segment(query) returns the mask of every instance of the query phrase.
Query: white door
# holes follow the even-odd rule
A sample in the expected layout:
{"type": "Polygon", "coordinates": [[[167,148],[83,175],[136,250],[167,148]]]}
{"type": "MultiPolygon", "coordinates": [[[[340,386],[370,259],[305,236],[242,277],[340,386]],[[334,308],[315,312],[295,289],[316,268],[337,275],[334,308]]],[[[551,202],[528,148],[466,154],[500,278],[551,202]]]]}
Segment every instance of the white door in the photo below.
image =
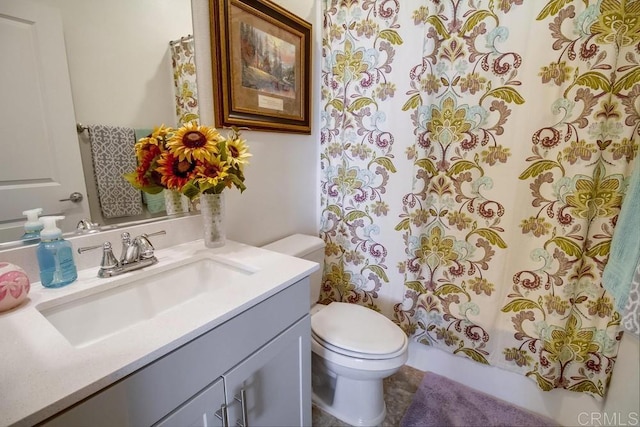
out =
{"type": "Polygon", "coordinates": [[[25,0],[1,0],[0,5],[0,160],[0,241],[15,240],[21,236],[24,219],[22,211],[41,207],[46,215],[66,215],[66,220],[60,224],[64,230],[71,230],[81,218],[90,218],[79,148],[63,34],[61,15],[57,9],[25,0]],[[81,202],[65,201],[74,191],[83,194],[81,202]]]}

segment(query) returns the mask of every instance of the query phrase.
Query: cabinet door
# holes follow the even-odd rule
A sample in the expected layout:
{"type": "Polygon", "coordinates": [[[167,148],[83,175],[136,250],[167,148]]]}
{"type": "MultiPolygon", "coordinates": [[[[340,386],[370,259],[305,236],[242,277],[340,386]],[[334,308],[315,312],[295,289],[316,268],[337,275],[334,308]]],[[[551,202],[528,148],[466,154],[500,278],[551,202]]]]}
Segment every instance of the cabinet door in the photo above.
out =
{"type": "Polygon", "coordinates": [[[310,317],[307,315],[223,376],[225,380],[225,391],[228,409],[229,426],[311,426],[310,341],[310,317]]]}
{"type": "Polygon", "coordinates": [[[157,427],[214,427],[222,426],[226,427],[228,423],[223,424],[222,417],[226,415],[224,405],[224,388],[223,379],[219,378],[204,390],[188,401],[155,425],[157,427]]]}

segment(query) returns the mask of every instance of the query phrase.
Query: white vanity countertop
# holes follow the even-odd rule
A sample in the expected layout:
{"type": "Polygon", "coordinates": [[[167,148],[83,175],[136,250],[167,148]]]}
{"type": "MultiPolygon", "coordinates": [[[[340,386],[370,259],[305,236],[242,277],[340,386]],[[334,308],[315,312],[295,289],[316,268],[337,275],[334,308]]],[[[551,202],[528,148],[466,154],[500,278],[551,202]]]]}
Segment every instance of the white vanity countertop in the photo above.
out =
{"type": "Polygon", "coordinates": [[[318,269],[317,264],[301,259],[230,241],[222,248],[207,250],[201,240],[156,251],[159,264],[111,278],[96,278],[97,267],[80,271],[76,282],[58,289],[43,288],[40,282],[33,284],[27,300],[17,308],[0,314],[0,425],[31,425],[40,422],[115,382],[280,291],[318,269]],[[250,266],[254,272],[230,286],[221,285],[225,289],[199,295],[152,318],[136,324],[110,336],[81,348],[74,347],[66,339],[36,308],[89,295],[118,285],[123,277],[132,277],[167,268],[170,264],[206,254],[228,265],[250,266]]]}

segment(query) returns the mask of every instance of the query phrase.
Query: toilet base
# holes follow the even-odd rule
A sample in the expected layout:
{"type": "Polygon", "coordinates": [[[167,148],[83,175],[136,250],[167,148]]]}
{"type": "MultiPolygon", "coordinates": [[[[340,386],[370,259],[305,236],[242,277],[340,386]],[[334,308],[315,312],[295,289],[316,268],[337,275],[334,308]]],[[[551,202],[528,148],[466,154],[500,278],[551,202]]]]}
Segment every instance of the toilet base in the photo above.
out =
{"type": "Polygon", "coordinates": [[[319,397],[314,393],[312,393],[312,404],[336,418],[337,418],[344,422],[354,426],[380,426],[385,418],[386,416],[386,406],[384,401],[382,405],[382,412],[378,415],[370,419],[354,418],[350,417],[348,413],[353,411],[354,407],[342,408],[336,408],[335,405],[328,405],[319,397]]]}
{"type": "Polygon", "coordinates": [[[356,379],[337,374],[328,367],[332,365],[314,353],[312,353],[312,401],[314,405],[344,422],[354,426],[376,426],[381,425],[386,415],[386,408],[383,389],[383,377],[360,379],[356,379]]]}

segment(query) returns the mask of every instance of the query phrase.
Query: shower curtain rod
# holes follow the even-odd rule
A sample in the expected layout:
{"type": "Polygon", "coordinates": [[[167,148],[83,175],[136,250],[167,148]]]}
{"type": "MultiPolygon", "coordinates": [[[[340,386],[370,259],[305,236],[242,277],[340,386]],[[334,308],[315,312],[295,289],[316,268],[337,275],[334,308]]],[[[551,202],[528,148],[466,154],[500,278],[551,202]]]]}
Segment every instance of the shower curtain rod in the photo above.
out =
{"type": "Polygon", "coordinates": [[[178,43],[186,41],[193,39],[193,35],[189,34],[189,35],[180,38],[180,39],[172,41],[169,42],[169,45],[172,46],[178,43]]]}

